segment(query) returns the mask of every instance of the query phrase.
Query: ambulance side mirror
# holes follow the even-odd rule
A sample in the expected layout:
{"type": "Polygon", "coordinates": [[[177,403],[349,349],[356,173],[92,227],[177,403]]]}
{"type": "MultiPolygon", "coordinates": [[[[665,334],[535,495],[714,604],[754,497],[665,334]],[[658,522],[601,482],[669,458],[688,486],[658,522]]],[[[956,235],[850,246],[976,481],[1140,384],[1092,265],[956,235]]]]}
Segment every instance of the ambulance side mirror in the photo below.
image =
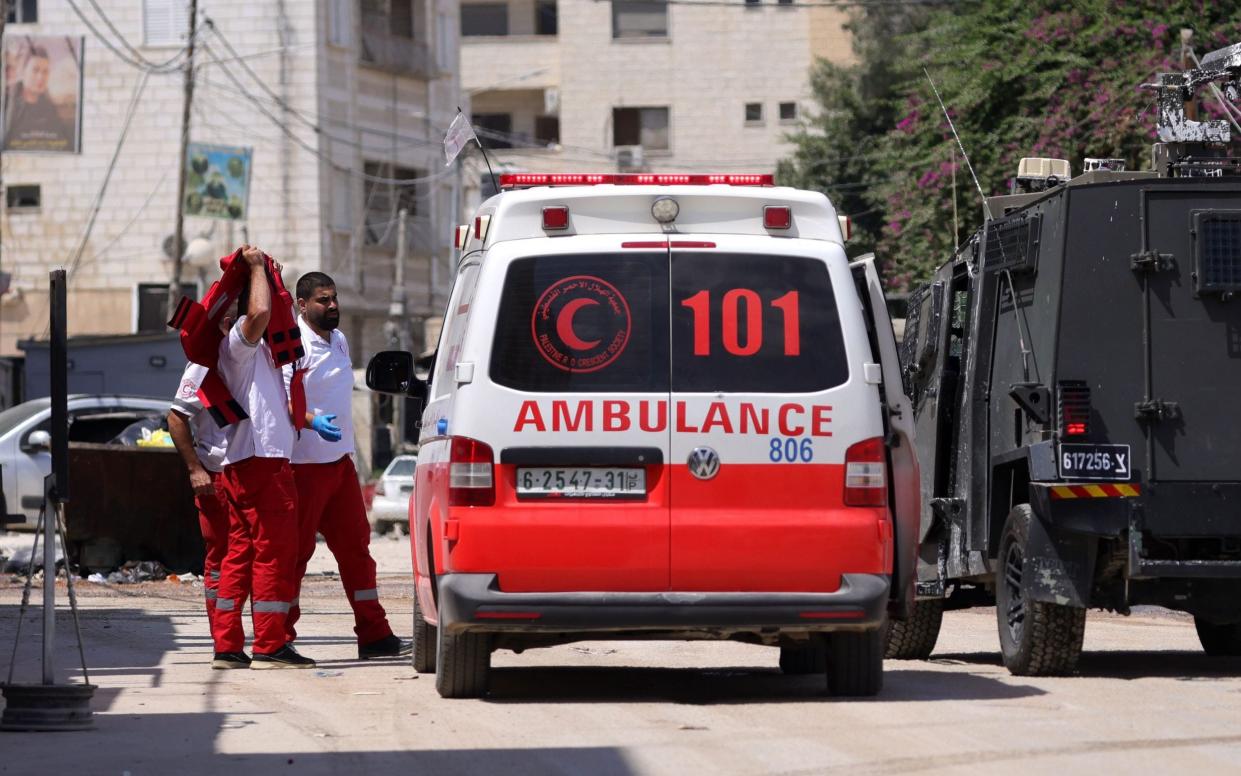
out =
{"type": "Polygon", "coordinates": [[[367,367],[366,376],[366,384],[371,390],[381,393],[403,395],[425,402],[427,391],[427,383],[415,376],[413,355],[405,351],[382,351],[373,356],[367,367]]]}

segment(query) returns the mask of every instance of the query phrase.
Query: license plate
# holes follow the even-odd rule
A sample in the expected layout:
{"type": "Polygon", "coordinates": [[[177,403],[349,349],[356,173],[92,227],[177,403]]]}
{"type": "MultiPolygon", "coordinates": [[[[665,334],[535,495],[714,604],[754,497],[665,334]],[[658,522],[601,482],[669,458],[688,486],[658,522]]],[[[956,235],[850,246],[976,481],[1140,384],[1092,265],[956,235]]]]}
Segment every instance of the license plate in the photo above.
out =
{"type": "Polygon", "coordinates": [[[1109,480],[1128,481],[1132,478],[1131,469],[1130,445],[1078,444],[1060,444],[1059,464],[1061,477],[1073,480],[1109,480]]]}
{"type": "Polygon", "coordinates": [[[646,494],[645,468],[561,467],[523,467],[517,469],[517,493],[520,498],[644,498],[646,494]]]}

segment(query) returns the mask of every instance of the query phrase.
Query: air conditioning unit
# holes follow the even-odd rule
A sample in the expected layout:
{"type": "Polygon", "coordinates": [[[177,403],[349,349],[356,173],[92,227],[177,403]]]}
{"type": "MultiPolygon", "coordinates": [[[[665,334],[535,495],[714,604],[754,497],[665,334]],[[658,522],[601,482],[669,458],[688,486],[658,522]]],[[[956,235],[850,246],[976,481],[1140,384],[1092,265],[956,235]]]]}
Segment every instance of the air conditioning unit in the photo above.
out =
{"type": "Polygon", "coordinates": [[[630,145],[628,146],[616,146],[616,153],[618,172],[647,172],[642,145],[630,145]]]}

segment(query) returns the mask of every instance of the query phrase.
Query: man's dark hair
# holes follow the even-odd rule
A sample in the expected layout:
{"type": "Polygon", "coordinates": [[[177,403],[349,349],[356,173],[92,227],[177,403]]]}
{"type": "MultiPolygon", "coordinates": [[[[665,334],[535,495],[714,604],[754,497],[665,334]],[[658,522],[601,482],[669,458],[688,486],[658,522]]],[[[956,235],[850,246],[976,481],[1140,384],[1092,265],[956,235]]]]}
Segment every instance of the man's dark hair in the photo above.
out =
{"type": "Polygon", "coordinates": [[[31,45],[29,49],[29,58],[41,58],[50,61],[49,53],[45,47],[38,45],[31,45]]]}
{"type": "Polygon", "coordinates": [[[297,282],[296,287],[296,298],[300,300],[306,300],[310,298],[317,289],[325,287],[333,287],[336,285],[334,281],[331,277],[324,273],[316,271],[312,271],[301,276],[297,282]]]}

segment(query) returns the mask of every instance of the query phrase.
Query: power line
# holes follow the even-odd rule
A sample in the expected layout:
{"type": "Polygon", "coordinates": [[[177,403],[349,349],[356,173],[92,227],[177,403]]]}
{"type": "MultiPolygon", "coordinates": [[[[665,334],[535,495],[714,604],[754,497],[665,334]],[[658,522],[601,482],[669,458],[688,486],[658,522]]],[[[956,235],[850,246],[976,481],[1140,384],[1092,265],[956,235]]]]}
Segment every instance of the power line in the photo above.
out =
{"type": "MultiPolygon", "coordinates": [[[[185,57],[188,50],[188,46],[180,50],[164,63],[154,63],[146,59],[139,54],[136,59],[117,48],[87,17],[74,0],[68,0],[69,5],[78,17],[93,35],[101,43],[120,59],[131,67],[151,73],[165,74],[174,72],[180,69],[184,63],[176,61],[185,57]]],[[[133,50],[132,46],[122,36],[121,39],[125,46],[133,50]]],[[[112,30],[116,29],[105,16],[105,22],[112,30]]]]}

